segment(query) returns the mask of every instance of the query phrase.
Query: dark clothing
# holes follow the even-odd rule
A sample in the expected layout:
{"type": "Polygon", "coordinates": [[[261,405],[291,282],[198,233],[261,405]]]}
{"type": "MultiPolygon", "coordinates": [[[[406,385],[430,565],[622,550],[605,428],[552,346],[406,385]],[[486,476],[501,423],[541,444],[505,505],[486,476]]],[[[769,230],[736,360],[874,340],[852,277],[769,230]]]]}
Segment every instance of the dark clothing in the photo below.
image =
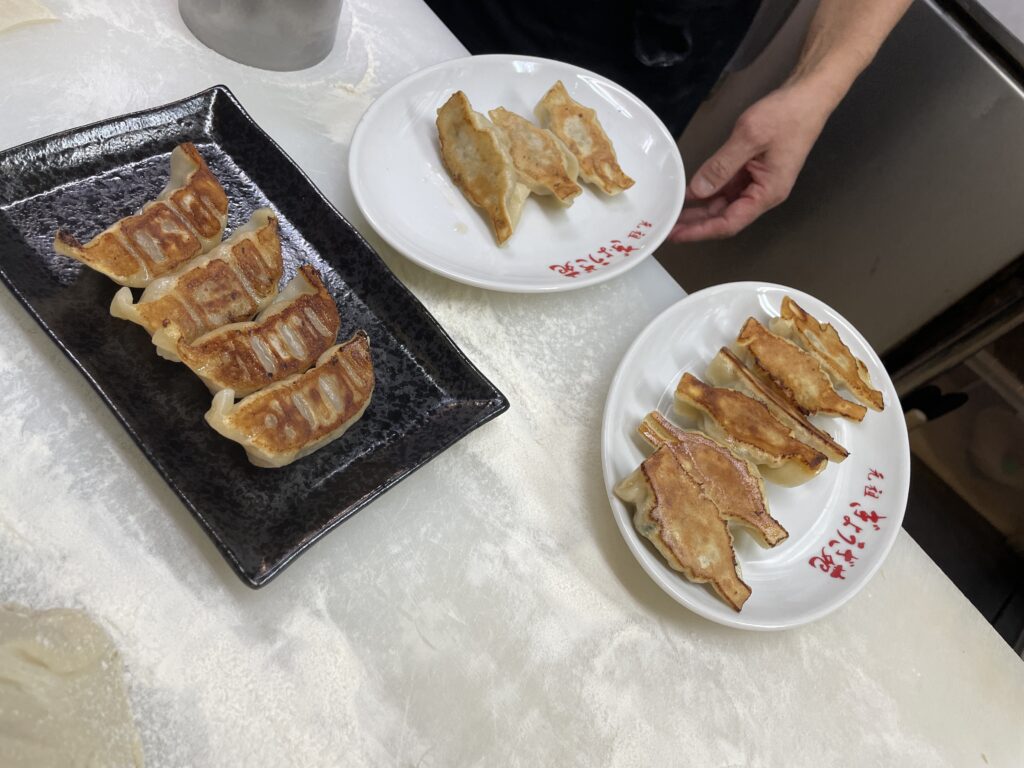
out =
{"type": "Polygon", "coordinates": [[[701,102],[706,97],[745,36],[761,0],[637,0],[628,3],[603,0],[425,0],[472,54],[503,53],[535,55],[569,62],[610,78],[639,96],[659,115],[674,135],[680,135],[701,102]]]}

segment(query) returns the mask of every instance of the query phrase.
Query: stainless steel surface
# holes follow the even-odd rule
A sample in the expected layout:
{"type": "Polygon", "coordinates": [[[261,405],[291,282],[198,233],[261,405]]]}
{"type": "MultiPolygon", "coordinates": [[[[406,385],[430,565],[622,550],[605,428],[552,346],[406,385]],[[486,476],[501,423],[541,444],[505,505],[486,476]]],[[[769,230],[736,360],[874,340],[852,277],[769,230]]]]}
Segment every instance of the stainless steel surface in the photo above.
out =
{"type": "Polygon", "coordinates": [[[926,384],[956,366],[967,361],[993,342],[1006,334],[1024,322],[1024,318],[1019,316],[1012,318],[1008,318],[987,328],[980,332],[969,336],[937,351],[935,355],[925,360],[917,367],[898,378],[893,380],[897,392],[901,397],[926,384]]]}
{"type": "Polygon", "coordinates": [[[980,348],[1004,337],[1024,340],[1024,336],[1007,336],[1011,330],[1024,324],[1024,255],[995,274],[950,307],[915,331],[887,352],[885,362],[897,391],[901,395],[952,368],[980,348]]]}
{"type": "Polygon", "coordinates": [[[186,25],[201,42],[225,56],[241,63],[270,70],[287,71],[307,68],[323,60],[334,46],[342,0],[179,0],[179,10],[186,25]]]}
{"type": "Polygon", "coordinates": [[[1019,0],[950,0],[965,11],[975,21],[1013,58],[1024,67],[1024,4],[1019,0]]]}
{"type": "MultiPolygon", "coordinates": [[[[1024,252],[1024,142],[1024,90],[930,1],[915,4],[829,122],[788,201],[732,240],[660,248],[659,259],[688,292],[726,281],[754,279],[786,283],[815,295],[843,312],[882,353],[1024,252]]],[[[696,167],[724,140],[741,110],[764,92],[751,89],[749,76],[767,59],[763,57],[746,71],[731,77],[698,115],[680,142],[688,167],[696,167]]],[[[794,34],[790,51],[768,50],[780,64],[778,72],[756,72],[765,91],[777,83],[800,41],[794,34]]]]}

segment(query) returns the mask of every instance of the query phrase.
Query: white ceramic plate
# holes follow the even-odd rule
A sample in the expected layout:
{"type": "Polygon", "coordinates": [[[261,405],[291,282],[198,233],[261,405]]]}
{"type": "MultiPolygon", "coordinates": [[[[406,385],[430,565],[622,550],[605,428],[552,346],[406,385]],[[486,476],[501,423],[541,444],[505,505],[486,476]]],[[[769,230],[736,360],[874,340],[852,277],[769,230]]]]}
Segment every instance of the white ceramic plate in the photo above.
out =
{"type": "Polygon", "coordinates": [[[350,152],[349,177],[357,204],[373,228],[394,248],[422,266],[460,282],[491,289],[515,292],[549,292],[586,287],[622,274],[650,255],[669,233],[682,207],[685,184],[683,165],[676,143],[659,119],[639,99],[608,79],[565,63],[523,56],[489,55],[452,60],[415,73],[392,87],[369,108],[355,130],[350,152]],[[513,237],[503,246],[496,246],[489,223],[454,185],[442,164],[435,125],[436,111],[456,89],[465,91],[475,110],[485,115],[499,105],[533,120],[533,109],[552,84],[560,78],[573,98],[595,109],[617,152],[621,166],[637,183],[616,197],[606,197],[588,184],[567,210],[550,199],[531,194],[513,237]]]}
{"type": "Polygon", "coordinates": [[[692,294],[665,311],[642,332],[626,354],[612,382],[605,408],[602,438],[602,471],[615,518],[627,544],[647,573],[674,599],[709,620],[740,628],[764,630],[792,627],[821,618],[853,597],[880,567],[899,533],[909,490],[910,460],[907,432],[896,392],[876,354],[854,327],[828,306],[806,294],[777,285],[750,282],[721,285],[692,294]],[[613,487],[631,473],[651,451],[636,433],[637,424],[650,410],[658,410],[679,426],[690,426],[673,411],[673,392],[682,373],[688,371],[701,378],[718,349],[732,342],[749,315],[764,322],[777,315],[785,294],[820,321],[832,323],[854,354],[866,362],[873,384],[884,393],[884,412],[869,411],[863,422],[817,417],[813,420],[833,435],[851,454],[842,464],[830,463],[822,473],[802,486],[786,488],[766,483],[771,512],[789,532],[789,538],[773,549],[763,549],[743,530],[733,527],[738,559],[752,594],[740,613],[733,611],[706,585],[692,583],[670,568],[650,543],[636,532],[632,522],[633,508],[614,497],[613,487]],[[856,558],[847,563],[847,550],[856,558]]]}

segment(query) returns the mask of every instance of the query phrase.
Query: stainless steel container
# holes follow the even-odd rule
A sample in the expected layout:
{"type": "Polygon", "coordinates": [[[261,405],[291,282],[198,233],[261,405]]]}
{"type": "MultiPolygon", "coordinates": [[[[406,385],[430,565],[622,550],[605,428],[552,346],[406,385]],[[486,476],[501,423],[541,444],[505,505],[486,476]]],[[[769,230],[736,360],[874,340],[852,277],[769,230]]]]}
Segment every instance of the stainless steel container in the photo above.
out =
{"type": "Polygon", "coordinates": [[[336,36],[342,0],[179,0],[179,11],[186,25],[201,42],[225,56],[241,63],[265,69],[284,71],[304,69],[322,61],[332,49],[336,36]]]}

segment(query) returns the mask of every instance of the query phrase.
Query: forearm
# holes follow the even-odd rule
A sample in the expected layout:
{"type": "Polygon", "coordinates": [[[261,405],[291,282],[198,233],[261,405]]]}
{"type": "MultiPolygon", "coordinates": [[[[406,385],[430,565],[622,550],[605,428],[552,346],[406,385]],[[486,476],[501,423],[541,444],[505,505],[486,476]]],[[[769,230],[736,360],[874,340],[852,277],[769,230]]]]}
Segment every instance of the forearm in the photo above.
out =
{"type": "Polygon", "coordinates": [[[864,68],[871,62],[883,42],[913,0],[821,0],[814,16],[798,63],[784,85],[755,102],[739,117],[730,137],[695,173],[689,184],[686,206],[670,236],[674,241],[685,242],[732,236],[787,198],[827,120],[864,68]]]}
{"type": "Polygon", "coordinates": [[[825,118],[836,108],[856,79],[872,60],[883,42],[910,5],[912,0],[822,0],[813,18],[798,63],[786,82],[786,86],[797,86],[812,93],[820,104],[825,118]]]}

